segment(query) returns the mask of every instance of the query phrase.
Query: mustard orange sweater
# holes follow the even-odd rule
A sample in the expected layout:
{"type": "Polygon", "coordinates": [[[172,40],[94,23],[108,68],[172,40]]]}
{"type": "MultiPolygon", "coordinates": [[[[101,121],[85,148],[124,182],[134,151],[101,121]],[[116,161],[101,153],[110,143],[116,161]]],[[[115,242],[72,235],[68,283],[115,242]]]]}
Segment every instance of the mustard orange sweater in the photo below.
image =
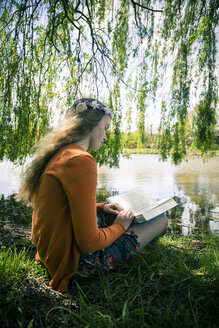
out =
{"type": "Polygon", "coordinates": [[[97,170],[97,164],[93,157],[82,148],[76,145],[68,145],[60,150],[50,161],[40,179],[40,183],[35,196],[32,223],[32,239],[37,248],[36,258],[44,264],[50,273],[51,278],[50,285],[55,288],[63,292],[67,290],[69,280],[76,272],[80,255],[80,251],[87,253],[105,248],[111,244],[124,233],[125,229],[120,223],[115,223],[107,228],[99,229],[97,225],[97,220],[96,216],[97,212],[102,210],[104,203],[96,205],[97,170]]]}

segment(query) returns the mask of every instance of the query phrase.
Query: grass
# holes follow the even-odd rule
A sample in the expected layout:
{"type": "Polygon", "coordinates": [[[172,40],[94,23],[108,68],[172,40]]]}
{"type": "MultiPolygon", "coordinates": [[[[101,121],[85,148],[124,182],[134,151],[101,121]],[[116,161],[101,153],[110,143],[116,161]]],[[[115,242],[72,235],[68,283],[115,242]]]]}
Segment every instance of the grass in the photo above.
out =
{"type": "Polygon", "coordinates": [[[123,151],[124,156],[125,155],[138,154],[159,154],[159,150],[158,149],[146,148],[134,148],[132,149],[127,148],[123,149],[123,151]]]}
{"type": "Polygon", "coordinates": [[[16,251],[16,245],[9,247],[2,246],[0,250],[1,302],[1,327],[41,327],[193,327],[218,327],[219,287],[219,265],[218,236],[197,234],[189,236],[164,236],[131,259],[128,263],[109,273],[101,271],[90,278],[81,277],[76,275],[71,284],[68,293],[61,293],[51,290],[48,285],[49,277],[44,267],[33,259],[33,252],[26,248],[16,251]]]}
{"type": "MultiPolygon", "coordinates": [[[[124,155],[139,154],[160,154],[160,153],[159,149],[147,148],[132,148],[134,149],[129,148],[125,148],[123,149],[123,153],[124,155]]],[[[201,156],[200,152],[197,150],[188,150],[188,155],[201,156]]],[[[219,149],[215,149],[214,152],[214,156],[219,156],[219,149]]],[[[207,159],[211,158],[211,155],[210,157],[206,155],[203,157],[207,159]]]]}
{"type": "Polygon", "coordinates": [[[67,293],[61,293],[49,288],[49,275],[40,263],[34,260],[35,249],[30,240],[30,236],[24,231],[30,227],[15,223],[13,216],[9,219],[0,221],[1,226],[0,263],[0,327],[46,327],[50,328],[59,327],[88,327],[92,328],[105,327],[140,327],[204,327],[215,328],[219,326],[219,318],[218,314],[219,302],[219,239],[217,235],[201,233],[194,233],[188,236],[174,235],[165,235],[148,246],[115,271],[107,272],[100,271],[95,275],[88,277],[76,275],[72,281],[67,293]]]}

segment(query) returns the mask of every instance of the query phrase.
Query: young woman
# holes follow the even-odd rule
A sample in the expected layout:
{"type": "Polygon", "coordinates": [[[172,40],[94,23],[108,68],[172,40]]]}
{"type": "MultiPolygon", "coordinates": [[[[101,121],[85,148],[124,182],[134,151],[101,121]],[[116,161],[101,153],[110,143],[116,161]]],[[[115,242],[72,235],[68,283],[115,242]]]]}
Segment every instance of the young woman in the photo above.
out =
{"type": "Polygon", "coordinates": [[[50,285],[61,291],[66,291],[69,281],[78,270],[92,270],[99,267],[110,269],[125,261],[138,250],[142,248],[153,239],[161,234],[167,225],[167,219],[163,214],[152,221],[136,225],[131,224],[134,217],[132,212],[123,208],[118,204],[96,203],[97,171],[97,165],[94,159],[86,150],[97,150],[106,139],[106,131],[109,127],[112,116],[111,110],[95,99],[86,98],[76,101],[73,106],[69,109],[65,118],[55,130],[47,134],[40,142],[35,158],[28,168],[18,194],[18,198],[33,203],[34,207],[32,221],[32,239],[37,248],[36,259],[41,261],[48,270],[51,277],[50,285]]]}

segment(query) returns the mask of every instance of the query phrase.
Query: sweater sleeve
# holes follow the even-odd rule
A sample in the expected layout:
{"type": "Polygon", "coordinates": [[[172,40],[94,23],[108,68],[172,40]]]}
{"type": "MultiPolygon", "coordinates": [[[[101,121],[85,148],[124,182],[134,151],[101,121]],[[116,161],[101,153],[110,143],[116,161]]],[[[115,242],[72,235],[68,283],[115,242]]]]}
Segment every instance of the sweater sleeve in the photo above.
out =
{"type": "Polygon", "coordinates": [[[96,211],[97,213],[96,200],[97,174],[97,168],[96,161],[88,155],[81,155],[83,156],[74,157],[67,160],[62,167],[62,170],[59,174],[59,178],[61,182],[69,201],[75,239],[81,252],[87,253],[108,247],[111,244],[124,233],[125,229],[120,223],[115,223],[110,227],[99,229],[97,223],[96,211]]]}

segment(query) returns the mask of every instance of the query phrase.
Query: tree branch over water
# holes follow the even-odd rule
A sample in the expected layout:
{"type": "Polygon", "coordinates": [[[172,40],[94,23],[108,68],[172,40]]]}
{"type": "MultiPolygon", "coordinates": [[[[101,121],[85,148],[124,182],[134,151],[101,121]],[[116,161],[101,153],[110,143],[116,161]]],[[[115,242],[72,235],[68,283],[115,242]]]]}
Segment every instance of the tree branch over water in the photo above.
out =
{"type": "Polygon", "coordinates": [[[73,2],[64,0],[38,0],[32,1],[20,0],[16,2],[8,1],[0,6],[0,46],[2,51],[0,57],[0,141],[0,159],[7,158],[12,161],[21,161],[32,152],[32,147],[49,128],[52,115],[52,105],[55,101],[59,104],[56,110],[60,112],[72,104],[76,98],[86,93],[94,97],[103,94],[114,111],[113,127],[107,144],[97,153],[97,161],[111,165],[118,165],[119,155],[123,147],[120,128],[125,116],[130,118],[129,112],[132,107],[137,111],[138,147],[144,145],[146,108],[153,108],[152,101],[156,101],[157,111],[161,112],[159,148],[162,159],[171,156],[174,163],[180,163],[186,155],[190,136],[194,146],[203,154],[213,154],[216,119],[217,90],[216,67],[216,34],[218,2],[214,0],[195,2],[191,0],[161,1],[161,9],[153,8],[155,2],[130,0],[108,1],[96,0],[94,5],[91,0],[73,2]],[[188,132],[188,126],[193,126],[192,131],[188,132]],[[190,122],[191,110],[193,114],[190,122]]]}

